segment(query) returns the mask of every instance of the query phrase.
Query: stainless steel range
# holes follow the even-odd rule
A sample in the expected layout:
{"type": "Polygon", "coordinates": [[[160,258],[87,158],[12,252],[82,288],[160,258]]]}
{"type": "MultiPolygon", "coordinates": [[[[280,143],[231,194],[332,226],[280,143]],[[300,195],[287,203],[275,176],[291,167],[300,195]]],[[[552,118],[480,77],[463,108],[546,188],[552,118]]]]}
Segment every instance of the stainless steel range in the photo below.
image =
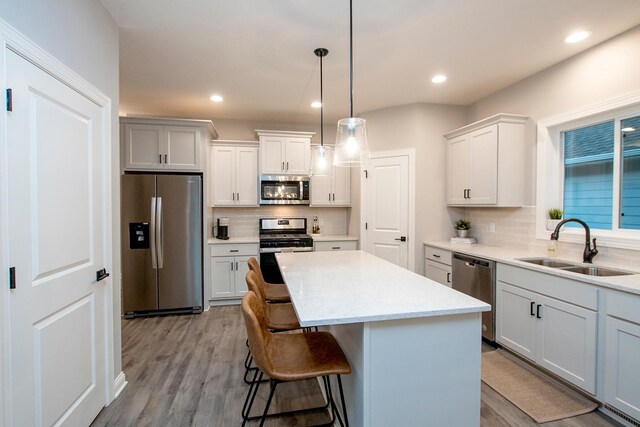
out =
{"type": "Polygon", "coordinates": [[[282,283],[283,281],[274,254],[285,251],[290,252],[308,252],[313,251],[313,239],[306,233],[307,227],[307,218],[264,218],[259,220],[260,242],[260,263],[262,272],[266,281],[272,283],[282,283]]]}

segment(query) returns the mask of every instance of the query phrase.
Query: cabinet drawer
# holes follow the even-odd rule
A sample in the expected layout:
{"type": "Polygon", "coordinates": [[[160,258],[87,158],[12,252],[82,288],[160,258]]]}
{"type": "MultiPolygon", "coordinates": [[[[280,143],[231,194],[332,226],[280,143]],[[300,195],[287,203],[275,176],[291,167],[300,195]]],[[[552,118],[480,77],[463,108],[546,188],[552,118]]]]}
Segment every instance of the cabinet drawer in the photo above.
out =
{"type": "Polygon", "coordinates": [[[640,296],[621,292],[611,291],[607,290],[607,294],[606,311],[607,315],[613,316],[639,324],[640,324],[640,296]]]}
{"type": "Polygon", "coordinates": [[[447,250],[442,249],[430,246],[425,246],[425,259],[429,259],[446,265],[451,266],[452,252],[447,250]]]}
{"type": "Polygon", "coordinates": [[[357,241],[326,241],[324,242],[316,242],[314,245],[314,251],[339,251],[356,250],[357,245],[357,241]]]}
{"type": "Polygon", "coordinates": [[[210,245],[210,255],[214,257],[219,256],[257,256],[258,252],[258,244],[217,244],[215,245],[210,245]]]}

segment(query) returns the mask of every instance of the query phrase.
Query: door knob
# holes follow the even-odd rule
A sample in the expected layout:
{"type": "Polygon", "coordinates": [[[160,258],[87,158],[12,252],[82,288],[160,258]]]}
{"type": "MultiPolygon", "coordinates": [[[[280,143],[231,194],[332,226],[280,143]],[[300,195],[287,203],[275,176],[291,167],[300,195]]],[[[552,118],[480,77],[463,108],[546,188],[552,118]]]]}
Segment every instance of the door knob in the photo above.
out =
{"type": "Polygon", "coordinates": [[[406,240],[406,236],[402,236],[399,238],[395,238],[396,242],[397,241],[405,242],[406,240]]]}

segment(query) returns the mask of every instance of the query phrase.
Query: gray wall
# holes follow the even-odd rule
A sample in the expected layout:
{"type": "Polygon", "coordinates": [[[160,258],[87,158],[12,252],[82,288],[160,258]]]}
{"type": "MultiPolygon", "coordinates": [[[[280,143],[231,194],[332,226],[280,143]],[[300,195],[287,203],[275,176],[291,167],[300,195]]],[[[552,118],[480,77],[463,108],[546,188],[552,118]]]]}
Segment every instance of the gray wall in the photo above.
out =
{"type": "Polygon", "coordinates": [[[119,220],[120,216],[119,175],[119,130],[118,116],[119,94],[119,40],[117,24],[98,0],[0,0],[0,18],[78,74],[112,99],[112,152],[113,166],[112,170],[113,236],[113,260],[112,283],[115,296],[114,305],[114,340],[115,376],[121,372],[120,289],[120,235],[119,220]]]}
{"type": "MultiPolygon", "coordinates": [[[[443,134],[467,123],[466,109],[463,107],[420,103],[382,109],[361,114],[362,118],[366,119],[369,148],[371,152],[415,148],[416,181],[415,202],[415,238],[413,242],[415,253],[415,272],[423,273],[423,256],[422,243],[426,240],[439,240],[448,239],[452,234],[452,220],[446,206],[445,196],[446,186],[446,145],[443,134]]],[[[353,202],[354,208],[351,213],[349,230],[354,234],[359,230],[359,210],[353,202]]],[[[354,174],[352,182],[352,201],[360,201],[360,185],[359,174],[354,174]]]]}

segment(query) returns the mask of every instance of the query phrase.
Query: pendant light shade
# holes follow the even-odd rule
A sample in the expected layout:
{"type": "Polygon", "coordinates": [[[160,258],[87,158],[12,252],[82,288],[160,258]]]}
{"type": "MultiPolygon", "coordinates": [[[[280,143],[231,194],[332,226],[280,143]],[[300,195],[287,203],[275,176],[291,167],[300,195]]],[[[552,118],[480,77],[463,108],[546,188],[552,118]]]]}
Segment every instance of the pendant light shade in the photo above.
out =
{"type": "Polygon", "coordinates": [[[352,0],[349,3],[350,37],[349,41],[350,61],[350,117],[338,121],[335,147],[335,151],[333,163],[335,166],[352,167],[360,167],[368,163],[369,157],[365,120],[360,118],[355,118],[353,112],[353,25],[352,0]]]}
{"type": "Polygon", "coordinates": [[[333,164],[337,166],[352,167],[358,167],[368,163],[368,158],[369,154],[367,142],[367,137],[365,124],[367,120],[352,117],[338,120],[334,159],[333,164]]]}
{"type": "Polygon", "coordinates": [[[314,54],[320,58],[320,110],[321,114],[320,127],[321,141],[320,145],[313,146],[311,150],[311,165],[310,176],[331,176],[332,158],[332,153],[333,151],[331,147],[324,146],[323,133],[323,110],[324,106],[323,97],[323,57],[328,54],[328,50],[324,48],[319,48],[314,50],[314,54]]]}

